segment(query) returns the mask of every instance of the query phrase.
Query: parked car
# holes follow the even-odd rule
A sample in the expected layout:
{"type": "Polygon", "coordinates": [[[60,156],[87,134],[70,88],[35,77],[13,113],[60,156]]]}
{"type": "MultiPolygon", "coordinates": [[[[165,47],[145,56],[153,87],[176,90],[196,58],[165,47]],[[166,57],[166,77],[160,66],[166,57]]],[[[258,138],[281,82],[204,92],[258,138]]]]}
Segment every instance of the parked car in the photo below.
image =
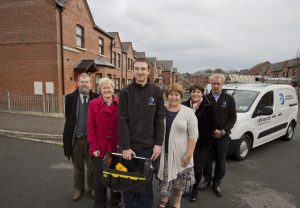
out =
{"type": "Polygon", "coordinates": [[[289,85],[279,85],[264,83],[254,83],[252,84],[228,84],[223,86],[223,91],[231,95],[235,98],[237,115],[237,121],[230,133],[231,140],[228,152],[228,154],[233,154],[237,160],[244,160],[248,155],[250,150],[280,137],[286,140],[291,140],[294,135],[294,130],[297,124],[298,108],[298,98],[295,89],[289,85]]]}

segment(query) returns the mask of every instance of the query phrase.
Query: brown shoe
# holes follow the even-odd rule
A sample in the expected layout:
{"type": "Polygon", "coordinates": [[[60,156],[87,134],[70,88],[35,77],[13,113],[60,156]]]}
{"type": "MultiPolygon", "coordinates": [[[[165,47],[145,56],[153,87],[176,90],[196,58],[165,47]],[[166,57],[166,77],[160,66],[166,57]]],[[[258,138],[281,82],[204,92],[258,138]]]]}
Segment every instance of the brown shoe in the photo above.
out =
{"type": "Polygon", "coordinates": [[[90,197],[95,198],[95,190],[90,190],[89,193],[90,197]]]}
{"type": "Polygon", "coordinates": [[[79,200],[82,194],[82,192],[78,190],[76,190],[73,195],[73,200],[75,201],[79,200]]]}

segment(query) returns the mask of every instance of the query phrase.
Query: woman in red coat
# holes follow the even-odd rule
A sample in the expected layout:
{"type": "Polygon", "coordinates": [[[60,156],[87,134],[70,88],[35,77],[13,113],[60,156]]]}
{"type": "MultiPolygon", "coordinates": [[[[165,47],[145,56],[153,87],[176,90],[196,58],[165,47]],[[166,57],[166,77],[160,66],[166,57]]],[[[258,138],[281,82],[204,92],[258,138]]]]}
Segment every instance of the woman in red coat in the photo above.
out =
{"type": "Polygon", "coordinates": [[[93,158],[95,168],[95,208],[101,208],[106,207],[107,196],[107,192],[106,187],[102,186],[100,181],[100,177],[104,155],[108,152],[117,152],[117,146],[119,141],[118,128],[118,105],[119,99],[113,95],[114,93],[114,85],[113,81],[107,78],[102,78],[99,82],[99,86],[101,94],[98,98],[93,100],[89,102],[88,115],[88,136],[89,150],[90,154],[93,158]]]}

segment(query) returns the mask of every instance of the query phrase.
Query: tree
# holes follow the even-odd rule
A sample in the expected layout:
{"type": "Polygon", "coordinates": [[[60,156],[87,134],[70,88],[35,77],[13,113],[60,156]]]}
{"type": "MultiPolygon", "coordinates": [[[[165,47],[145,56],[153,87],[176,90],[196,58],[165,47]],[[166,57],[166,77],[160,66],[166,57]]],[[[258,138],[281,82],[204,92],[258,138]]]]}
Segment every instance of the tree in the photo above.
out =
{"type": "Polygon", "coordinates": [[[216,69],[215,68],[214,73],[218,73],[222,74],[226,73],[221,69],[216,69]]]}

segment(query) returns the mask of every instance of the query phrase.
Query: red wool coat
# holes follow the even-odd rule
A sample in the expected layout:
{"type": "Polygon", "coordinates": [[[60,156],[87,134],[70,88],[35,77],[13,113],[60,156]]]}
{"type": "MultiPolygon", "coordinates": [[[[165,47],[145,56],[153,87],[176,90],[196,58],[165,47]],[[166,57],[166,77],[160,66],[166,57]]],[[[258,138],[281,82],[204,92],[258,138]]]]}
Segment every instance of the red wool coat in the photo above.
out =
{"type": "Polygon", "coordinates": [[[118,108],[119,98],[114,97],[111,105],[108,107],[104,101],[102,96],[97,97],[99,98],[93,100],[89,102],[88,115],[88,135],[89,151],[90,155],[93,155],[93,151],[100,150],[100,158],[103,158],[107,152],[111,151],[113,152],[117,152],[117,146],[119,141],[118,128],[118,108]]]}

